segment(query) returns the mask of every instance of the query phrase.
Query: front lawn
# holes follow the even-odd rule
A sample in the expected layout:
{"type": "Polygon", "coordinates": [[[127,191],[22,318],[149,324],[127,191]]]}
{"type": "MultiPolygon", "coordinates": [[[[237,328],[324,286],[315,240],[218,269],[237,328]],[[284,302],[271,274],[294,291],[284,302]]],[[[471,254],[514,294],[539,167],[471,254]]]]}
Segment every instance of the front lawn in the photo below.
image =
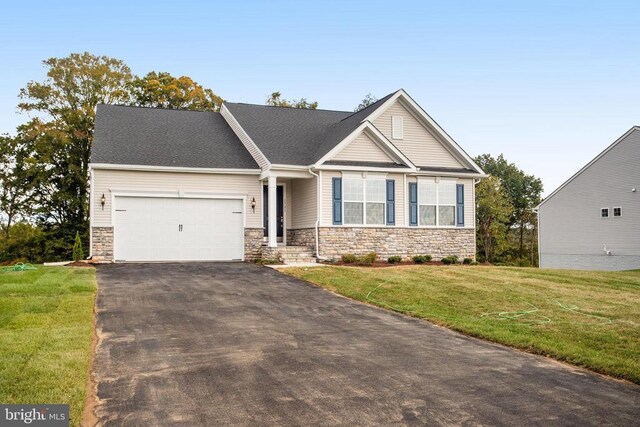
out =
{"type": "Polygon", "coordinates": [[[348,297],[428,320],[434,323],[474,336],[549,356],[603,373],[640,383],[640,271],[622,272],[593,272],[474,266],[404,266],[385,268],[332,267],[286,269],[287,273],[306,280],[348,297]]]}
{"type": "Polygon", "coordinates": [[[95,270],[90,268],[49,267],[37,266],[37,270],[33,271],[0,273],[0,403],[70,404],[71,425],[79,425],[85,398],[89,367],[95,291],[95,270]]]}

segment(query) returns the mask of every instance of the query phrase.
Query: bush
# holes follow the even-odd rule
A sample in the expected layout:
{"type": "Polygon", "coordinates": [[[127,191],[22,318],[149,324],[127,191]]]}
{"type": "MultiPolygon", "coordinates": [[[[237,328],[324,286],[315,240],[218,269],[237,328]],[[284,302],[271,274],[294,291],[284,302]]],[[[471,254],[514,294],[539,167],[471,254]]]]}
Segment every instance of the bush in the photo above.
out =
{"type": "Polygon", "coordinates": [[[400,263],[402,260],[403,259],[399,256],[389,256],[387,260],[388,263],[391,264],[400,263]]]}
{"type": "Polygon", "coordinates": [[[469,264],[471,265],[475,265],[473,266],[478,265],[480,264],[478,261],[474,261],[469,264]]]}
{"type": "Polygon", "coordinates": [[[370,265],[374,263],[377,259],[378,258],[377,253],[373,252],[371,252],[361,257],[358,257],[357,260],[358,264],[363,265],[370,265]]]}
{"type": "Polygon", "coordinates": [[[80,232],[76,232],[75,241],[73,246],[72,257],[75,262],[80,261],[84,259],[84,253],[81,240],[79,233],[80,232]]]}
{"type": "Polygon", "coordinates": [[[450,255],[441,259],[442,263],[446,265],[455,264],[459,263],[458,262],[458,257],[454,255],[450,255]]]}
{"type": "Polygon", "coordinates": [[[416,255],[412,257],[412,260],[417,264],[422,264],[431,261],[432,257],[431,255],[416,255]]]}
{"type": "Polygon", "coordinates": [[[341,256],[342,262],[347,263],[355,263],[358,259],[354,254],[346,253],[348,254],[344,254],[341,256]]]}
{"type": "Polygon", "coordinates": [[[474,259],[466,257],[468,258],[464,258],[462,263],[467,265],[471,265],[473,262],[473,260],[474,259]]]}

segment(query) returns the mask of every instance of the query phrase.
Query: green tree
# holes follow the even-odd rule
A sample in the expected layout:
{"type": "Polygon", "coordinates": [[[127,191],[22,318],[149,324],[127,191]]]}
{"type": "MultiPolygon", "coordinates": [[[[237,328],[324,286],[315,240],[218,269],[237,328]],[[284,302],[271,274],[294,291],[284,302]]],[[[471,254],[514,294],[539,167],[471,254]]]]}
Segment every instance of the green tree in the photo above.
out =
{"type": "Polygon", "coordinates": [[[484,154],[474,159],[485,172],[498,178],[513,208],[509,222],[509,226],[517,229],[518,241],[517,257],[522,260],[525,255],[524,250],[525,230],[536,227],[536,216],[532,214],[533,210],[540,202],[543,189],[542,183],[540,179],[532,175],[527,174],[512,163],[510,163],[501,155],[495,158],[488,154],[484,154]]]}
{"type": "Polygon", "coordinates": [[[283,99],[280,92],[273,92],[270,96],[266,101],[266,105],[272,106],[292,108],[305,109],[317,109],[318,105],[318,102],[308,102],[305,97],[298,100],[289,100],[283,99]]]}
{"type": "Polygon", "coordinates": [[[354,113],[361,110],[365,108],[378,101],[377,97],[376,97],[370,93],[368,93],[363,99],[359,105],[354,109],[354,113]]]}
{"type": "Polygon", "coordinates": [[[41,82],[31,81],[20,92],[21,103],[17,106],[24,112],[36,113],[36,117],[19,128],[19,133],[25,136],[26,143],[33,155],[37,198],[37,218],[46,228],[51,253],[56,253],[57,257],[68,256],[71,248],[69,243],[77,232],[86,237],[88,230],[88,171],[95,118],[95,109],[98,104],[126,103],[130,98],[127,86],[132,77],[129,67],[120,60],[104,56],[96,56],[86,52],[72,54],[63,58],[52,58],[42,61],[47,70],[46,79],[41,82]]]}
{"type": "Polygon", "coordinates": [[[498,178],[489,176],[476,185],[476,191],[477,248],[479,256],[483,261],[490,262],[494,262],[496,258],[504,249],[508,241],[508,231],[509,223],[513,208],[504,191],[498,178]]]}
{"type": "Polygon", "coordinates": [[[4,239],[8,239],[13,223],[17,220],[28,217],[32,211],[32,202],[34,195],[33,187],[32,170],[29,163],[29,153],[25,150],[26,146],[19,137],[11,137],[7,135],[0,135],[0,226],[5,235],[4,239]]]}
{"type": "Polygon", "coordinates": [[[76,234],[75,239],[73,247],[72,259],[75,261],[79,261],[83,259],[84,257],[84,253],[81,240],[80,235],[77,231],[76,234]]]}
{"type": "Polygon", "coordinates": [[[175,77],[166,72],[151,72],[143,77],[135,77],[128,85],[131,96],[131,101],[134,105],[141,106],[174,109],[183,109],[207,111],[218,111],[222,105],[223,99],[214,93],[211,89],[205,88],[187,76],[175,77]]]}

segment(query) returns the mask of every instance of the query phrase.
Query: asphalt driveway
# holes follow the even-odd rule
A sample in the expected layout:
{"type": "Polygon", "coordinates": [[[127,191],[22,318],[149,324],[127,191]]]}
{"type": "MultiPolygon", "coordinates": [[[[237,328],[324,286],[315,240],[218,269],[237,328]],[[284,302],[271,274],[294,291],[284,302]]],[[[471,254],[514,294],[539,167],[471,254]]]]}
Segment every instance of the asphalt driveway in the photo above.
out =
{"type": "Polygon", "coordinates": [[[426,323],[345,299],[267,268],[241,263],[192,263],[188,264],[121,264],[100,266],[98,272],[97,328],[100,340],[95,363],[98,398],[97,416],[103,425],[390,425],[637,425],[640,415],[640,388],[542,358],[464,336],[426,323]]]}

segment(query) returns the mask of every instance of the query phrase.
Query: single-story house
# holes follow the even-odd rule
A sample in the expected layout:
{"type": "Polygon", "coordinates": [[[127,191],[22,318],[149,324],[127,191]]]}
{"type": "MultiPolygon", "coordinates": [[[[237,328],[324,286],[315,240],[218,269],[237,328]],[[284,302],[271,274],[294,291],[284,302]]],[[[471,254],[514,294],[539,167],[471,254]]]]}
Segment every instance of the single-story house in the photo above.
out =
{"type": "Polygon", "coordinates": [[[94,259],[110,261],[227,260],[249,260],[263,257],[311,261],[314,257],[335,259],[346,253],[361,255],[375,250],[383,259],[393,255],[431,254],[435,260],[449,255],[475,258],[475,183],[485,175],[469,155],[402,89],[357,112],[286,108],[225,102],[219,113],[106,105],[98,105],[90,170],[91,254],[94,259]]]}
{"type": "Polygon", "coordinates": [[[539,252],[540,268],[553,268],[595,270],[617,270],[640,269],[640,126],[634,126],[553,192],[537,207],[539,223],[539,252]]]}

